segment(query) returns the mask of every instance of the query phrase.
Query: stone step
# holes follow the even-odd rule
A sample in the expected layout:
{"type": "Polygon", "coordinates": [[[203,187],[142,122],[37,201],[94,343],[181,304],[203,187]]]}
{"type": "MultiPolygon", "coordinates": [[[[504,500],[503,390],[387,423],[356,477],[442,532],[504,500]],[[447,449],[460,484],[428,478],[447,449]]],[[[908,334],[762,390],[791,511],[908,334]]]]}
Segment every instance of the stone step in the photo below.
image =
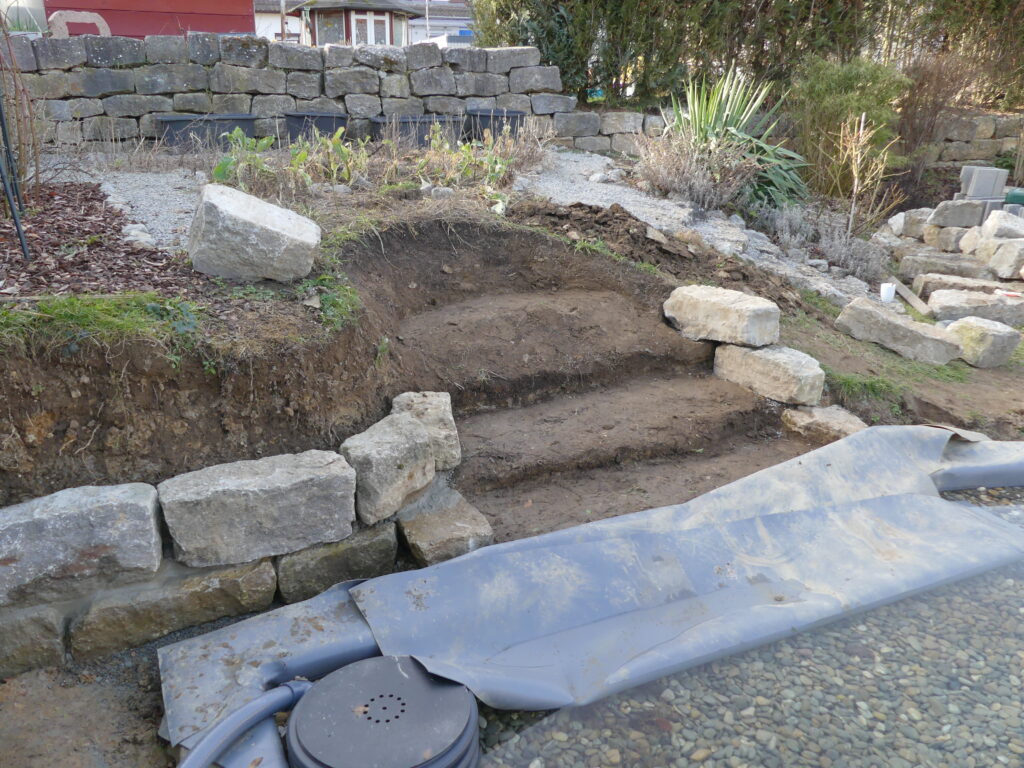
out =
{"type": "Polygon", "coordinates": [[[572,395],[523,408],[478,414],[459,420],[458,426],[463,448],[463,463],[455,475],[455,487],[464,492],[506,487],[529,479],[566,471],[605,466],[625,461],[696,452],[713,453],[722,449],[722,439],[740,433],[756,433],[761,423],[775,422],[765,414],[757,397],[748,390],[709,375],[679,375],[671,377],[638,379],[613,388],[572,395]]]}
{"type": "Polygon", "coordinates": [[[535,402],[559,393],[576,392],[597,384],[610,384],[644,373],[661,373],[710,368],[713,344],[689,340],[667,326],[658,313],[615,292],[574,290],[554,292],[522,293],[479,297],[409,317],[400,326],[396,348],[418,376],[407,383],[407,389],[449,391],[456,409],[465,413],[487,406],[511,407],[535,402]]]}
{"type": "Polygon", "coordinates": [[[959,290],[992,293],[998,290],[1024,292],[1024,283],[1018,282],[977,279],[937,273],[926,273],[917,275],[914,279],[912,288],[915,293],[923,299],[927,300],[932,292],[939,290],[959,290]]]}

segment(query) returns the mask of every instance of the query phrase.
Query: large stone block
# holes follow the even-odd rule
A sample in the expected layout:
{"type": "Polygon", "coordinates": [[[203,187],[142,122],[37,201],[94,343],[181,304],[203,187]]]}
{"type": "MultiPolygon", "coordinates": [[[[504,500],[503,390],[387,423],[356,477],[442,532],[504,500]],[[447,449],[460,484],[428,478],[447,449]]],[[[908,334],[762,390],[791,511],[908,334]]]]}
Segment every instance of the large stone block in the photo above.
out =
{"type": "Polygon", "coordinates": [[[351,67],[355,60],[355,51],[354,47],[346,45],[329,44],[324,47],[324,52],[325,68],[344,68],[351,67]]]}
{"type": "Polygon", "coordinates": [[[430,96],[423,99],[423,103],[426,111],[430,113],[452,115],[460,115],[464,114],[467,108],[467,104],[466,100],[448,96],[430,96]]]}
{"type": "MultiPolygon", "coordinates": [[[[213,111],[213,102],[209,93],[199,92],[187,93],[174,94],[173,98],[172,109],[179,112],[208,113],[213,111]]],[[[245,111],[248,112],[248,106],[245,111]]]]}
{"type": "Polygon", "coordinates": [[[619,133],[611,136],[611,147],[612,151],[629,155],[635,155],[639,154],[638,140],[636,134],[619,133]]]}
{"type": "Polygon", "coordinates": [[[959,290],[934,290],[928,300],[928,305],[936,319],[942,321],[952,321],[971,316],[991,320],[1015,327],[1024,326],[1024,300],[1003,296],[999,294],[959,290]]]}
{"type": "Polygon", "coordinates": [[[948,332],[957,338],[962,348],[961,358],[974,367],[989,368],[1002,366],[1009,361],[1020,343],[1021,335],[1017,330],[1003,323],[978,317],[969,316],[952,322],[947,328],[948,332]]]}
{"type": "Polygon", "coordinates": [[[991,160],[999,153],[1002,147],[1002,140],[992,139],[976,140],[969,142],[950,142],[943,145],[941,150],[940,159],[944,161],[953,162],[969,160],[991,160]]]}
{"type": "Polygon", "coordinates": [[[321,72],[303,71],[292,71],[287,74],[286,88],[287,94],[293,97],[307,99],[315,99],[321,97],[323,86],[323,76],[321,72]]]}
{"type": "Polygon", "coordinates": [[[392,516],[430,485],[435,473],[435,465],[429,432],[417,418],[405,413],[387,416],[362,433],[350,437],[341,446],[340,450],[357,472],[357,511],[363,523],[372,524],[392,516]]]}
{"type": "Polygon", "coordinates": [[[329,69],[325,72],[324,89],[325,95],[331,98],[351,94],[378,94],[380,89],[380,76],[377,71],[368,67],[358,66],[338,69],[329,69]]]}
{"type": "Polygon", "coordinates": [[[180,561],[192,566],[209,566],[249,562],[264,557],[289,553],[317,544],[340,540],[350,535],[354,516],[355,473],[344,458],[333,452],[311,450],[300,454],[275,456],[257,460],[237,462],[205,468],[164,481],[158,487],[164,517],[180,561]]]}
{"type": "Polygon", "coordinates": [[[983,202],[968,200],[942,201],[928,217],[925,223],[942,227],[961,227],[966,228],[981,225],[985,207],[983,202]]]}
{"type": "Polygon", "coordinates": [[[555,113],[554,118],[554,126],[557,137],[597,136],[600,130],[601,119],[599,114],[594,112],[573,112],[571,113],[555,113]]]}
{"type": "Polygon", "coordinates": [[[665,318],[686,337],[695,340],[709,340],[753,346],[762,346],[774,344],[779,340],[780,309],[773,301],[740,292],[711,286],[690,285],[676,288],[664,303],[663,308],[665,318]]]}
{"type": "Polygon", "coordinates": [[[457,91],[454,74],[448,66],[442,66],[414,71],[410,73],[410,81],[412,93],[418,96],[443,95],[455,95],[457,91]]]}
{"type": "Polygon", "coordinates": [[[969,254],[973,254],[976,250],[979,243],[982,239],[981,230],[981,226],[975,226],[968,229],[959,242],[959,248],[962,253],[969,254]]]}
{"type": "Polygon", "coordinates": [[[485,97],[496,96],[509,91],[509,84],[507,76],[488,73],[455,73],[456,92],[460,96],[472,96],[485,97]]]}
{"type": "Polygon", "coordinates": [[[380,71],[389,72],[404,72],[408,69],[405,49],[396,46],[360,45],[354,48],[354,58],[355,62],[380,71]]]}
{"type": "Polygon", "coordinates": [[[189,60],[188,39],[180,35],[150,35],[145,37],[144,41],[146,62],[153,64],[187,63],[189,60]]]}
{"type": "Polygon", "coordinates": [[[9,38],[10,52],[6,44],[0,47],[0,60],[6,67],[16,69],[23,73],[37,71],[38,65],[31,38],[23,35],[11,35],[9,38]]]}
{"type": "Polygon", "coordinates": [[[1012,214],[1002,210],[996,210],[991,212],[982,225],[981,230],[982,239],[1007,239],[1024,238],[1024,218],[1012,214]]]}
{"type": "Polygon", "coordinates": [[[1024,289],[1024,284],[1018,287],[1001,281],[977,279],[937,273],[926,273],[915,276],[912,286],[912,290],[923,299],[927,300],[932,292],[939,290],[962,290],[992,293],[997,290],[1009,288],[1013,290],[1024,289]]]}
{"type": "MultiPolygon", "coordinates": [[[[456,72],[487,72],[488,53],[485,49],[470,47],[448,47],[443,50],[443,62],[449,65],[456,72]]],[[[437,66],[432,64],[429,66],[437,66]]]]}
{"type": "Polygon", "coordinates": [[[942,366],[960,355],[960,348],[957,340],[945,331],[931,324],[919,322],[882,308],[866,298],[858,298],[848,304],[836,319],[836,328],[857,339],[874,342],[906,358],[942,366]]]}
{"type": "Polygon", "coordinates": [[[493,543],[493,530],[488,520],[459,493],[447,487],[434,487],[423,503],[414,505],[416,509],[404,510],[399,516],[399,527],[410,553],[419,565],[428,566],[454,558],[493,543]]]}
{"type": "Polygon", "coordinates": [[[245,280],[269,279],[286,282],[304,277],[310,272],[321,237],[321,230],[314,222],[298,214],[232,188],[211,183],[204,187],[190,230],[189,253],[194,269],[205,274],[245,280]]]}
{"type": "Polygon", "coordinates": [[[989,259],[989,266],[997,277],[1007,279],[1017,278],[1021,276],[1021,269],[1024,265],[1024,238],[1020,238],[1001,241],[989,259]]]}
{"type": "Polygon", "coordinates": [[[430,440],[436,471],[453,470],[461,461],[461,448],[458,434],[452,411],[451,396],[446,392],[408,392],[396,396],[393,400],[392,414],[406,413],[417,419],[427,430],[430,440]]]}
{"type": "Polygon", "coordinates": [[[136,90],[141,94],[177,93],[191,91],[203,91],[208,89],[210,84],[209,75],[207,69],[199,64],[189,63],[157,64],[140,67],[136,72],[136,90]]]}
{"type": "Polygon", "coordinates": [[[531,66],[512,69],[509,73],[509,91],[516,93],[530,93],[543,92],[560,93],[562,89],[562,83],[559,68],[555,66],[531,66]]]}
{"type": "MultiPolygon", "coordinates": [[[[441,50],[435,43],[427,42],[421,42],[405,48],[406,63],[409,70],[416,70],[442,66],[444,62],[441,50]]],[[[486,65],[486,54],[482,58],[486,65]]]]}
{"type": "Polygon", "coordinates": [[[186,37],[188,50],[189,61],[199,64],[209,66],[214,64],[220,60],[220,36],[215,33],[203,32],[189,32],[186,37]]]}
{"type": "Polygon", "coordinates": [[[37,667],[58,666],[64,663],[64,628],[65,618],[62,612],[51,606],[43,605],[16,611],[0,612],[0,680],[37,667]]]}
{"type": "Polygon", "coordinates": [[[252,109],[252,113],[260,117],[278,117],[282,116],[284,112],[295,110],[295,101],[293,97],[286,95],[258,95],[253,98],[252,109]]]}
{"type": "Polygon", "coordinates": [[[941,273],[979,279],[987,279],[993,276],[988,264],[970,256],[947,254],[941,252],[934,248],[923,246],[907,246],[896,249],[894,255],[899,261],[899,277],[911,280],[920,274],[931,273],[941,273]]]}
{"type": "Polygon", "coordinates": [[[88,66],[100,68],[121,68],[139,65],[146,62],[146,50],[143,41],[128,37],[105,37],[93,35],[83,35],[82,39],[86,50],[86,62],[88,66]]]}
{"type": "Polygon", "coordinates": [[[380,78],[380,97],[385,98],[406,99],[411,96],[410,86],[408,76],[403,73],[386,74],[380,78]]]}
{"type": "Polygon", "coordinates": [[[636,112],[608,112],[601,115],[601,133],[606,135],[624,133],[632,133],[637,134],[643,131],[644,119],[644,115],[636,112]]]}
{"type": "Polygon", "coordinates": [[[809,355],[787,347],[772,346],[755,349],[722,343],[715,351],[714,374],[720,378],[748,388],[761,396],[785,403],[816,406],[820,401],[824,384],[824,373],[817,361],[809,355]]]}
{"type": "Polygon", "coordinates": [[[290,43],[270,42],[268,56],[269,65],[280,69],[318,71],[324,69],[324,56],[321,48],[290,43]]]}
{"type": "Polygon", "coordinates": [[[660,137],[664,132],[666,125],[665,119],[659,115],[646,115],[644,118],[644,135],[651,137],[660,137]]]}
{"type": "Polygon", "coordinates": [[[212,97],[213,112],[218,113],[225,114],[250,113],[253,96],[246,94],[214,94],[212,97]]]}
{"type": "Polygon", "coordinates": [[[136,89],[136,70],[94,69],[85,68],[68,73],[67,78],[67,89],[70,96],[94,98],[123,93],[133,93],[136,89]]]}
{"type": "Polygon", "coordinates": [[[137,117],[150,112],[161,112],[172,111],[174,103],[171,98],[164,96],[157,96],[133,94],[123,94],[107,97],[102,100],[103,110],[107,115],[114,117],[137,117]]]}
{"type": "Polygon", "coordinates": [[[407,116],[420,115],[424,114],[425,108],[423,100],[414,97],[410,98],[381,98],[383,116],[407,116]]]}
{"type": "Polygon", "coordinates": [[[949,226],[941,227],[929,224],[924,227],[924,243],[943,252],[962,254],[959,243],[969,230],[965,228],[949,226]]]}
{"type": "Polygon", "coordinates": [[[79,597],[105,585],[138,581],[155,572],[161,561],[161,542],[158,522],[156,488],[138,483],[103,487],[90,486],[69,489],[0,510],[0,606],[31,604],[79,597]]]}
{"type": "Polygon", "coordinates": [[[358,532],[343,541],[314,547],[280,557],[278,564],[278,582],[282,598],[289,603],[308,599],[341,582],[354,579],[367,579],[394,572],[397,555],[397,541],[396,528],[394,522],[386,522],[358,532]]]}
{"type": "Polygon", "coordinates": [[[34,39],[33,44],[36,59],[40,70],[51,70],[56,69],[65,70],[85,64],[87,59],[84,41],[81,37],[59,38],[50,38],[42,37],[34,39]]]}
{"type": "Polygon", "coordinates": [[[530,114],[532,107],[531,97],[524,94],[517,94],[508,93],[497,96],[495,100],[496,108],[508,110],[521,111],[530,114]]]}
{"type": "Polygon", "coordinates": [[[192,572],[169,565],[154,583],[131,589],[118,590],[97,596],[84,614],[73,623],[70,629],[70,650],[76,659],[96,658],[141,645],[175,631],[222,618],[263,610],[272,603],[276,589],[276,574],[270,560],[230,568],[192,572]]]}
{"type": "Polygon", "coordinates": [[[27,73],[21,75],[21,80],[31,96],[36,99],[51,99],[55,100],[66,98],[69,94],[69,85],[70,73],[52,71],[39,74],[27,73]]]}
{"type": "Polygon", "coordinates": [[[933,212],[933,208],[920,208],[903,212],[903,217],[902,236],[922,239],[924,228],[933,212]]]}
{"type": "Polygon", "coordinates": [[[497,109],[496,101],[496,97],[474,97],[470,96],[465,98],[466,111],[475,110],[485,110],[489,111],[497,109]]]}
{"type": "Polygon", "coordinates": [[[352,118],[370,118],[381,114],[382,110],[382,106],[380,97],[376,95],[366,94],[351,94],[346,96],[344,100],[347,112],[352,118]]]}
{"type": "Polygon", "coordinates": [[[336,100],[325,97],[318,97],[318,98],[306,100],[296,99],[296,108],[303,111],[320,112],[340,114],[346,114],[346,111],[343,100],[336,100]]]}
{"type": "Polygon", "coordinates": [[[220,37],[220,60],[226,64],[254,68],[265,67],[268,61],[268,52],[269,44],[266,39],[252,35],[225,35],[220,37]]]}
{"type": "Polygon", "coordinates": [[[539,93],[531,96],[530,101],[533,113],[539,115],[546,115],[564,112],[572,112],[576,109],[577,101],[577,97],[558,94],[539,93]]]}
{"type": "Polygon", "coordinates": [[[499,74],[507,74],[514,68],[539,66],[541,57],[539,49],[532,47],[507,47],[503,48],[490,48],[484,49],[487,54],[487,71],[499,74]]]}
{"type": "Polygon", "coordinates": [[[42,101],[47,119],[58,121],[74,120],[101,115],[104,111],[103,102],[99,99],[79,98],[55,101],[42,101]]]}
{"type": "Polygon", "coordinates": [[[867,427],[866,423],[854,414],[837,405],[826,407],[812,407],[802,406],[784,411],[781,417],[782,424],[789,431],[815,443],[823,444],[842,439],[867,427]]]}
{"type": "Polygon", "coordinates": [[[99,116],[87,118],[81,122],[84,139],[90,141],[103,141],[122,140],[136,138],[140,135],[138,121],[132,118],[99,116]]]}
{"type": "Polygon", "coordinates": [[[610,152],[612,149],[611,137],[605,136],[582,136],[574,139],[570,139],[574,148],[582,151],[591,152],[610,152]]]}
{"type": "Polygon", "coordinates": [[[896,214],[888,219],[887,223],[895,236],[902,236],[906,217],[904,212],[896,214]]]}

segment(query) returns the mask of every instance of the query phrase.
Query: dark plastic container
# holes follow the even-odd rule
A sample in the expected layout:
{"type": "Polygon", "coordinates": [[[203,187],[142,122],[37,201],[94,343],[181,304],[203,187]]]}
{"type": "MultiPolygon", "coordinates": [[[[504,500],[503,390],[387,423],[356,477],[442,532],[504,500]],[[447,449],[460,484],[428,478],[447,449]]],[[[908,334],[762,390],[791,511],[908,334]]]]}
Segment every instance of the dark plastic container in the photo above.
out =
{"type": "Polygon", "coordinates": [[[227,141],[223,134],[232,132],[236,127],[240,128],[247,137],[254,137],[256,114],[213,114],[201,115],[189,114],[187,115],[157,115],[156,119],[160,129],[160,134],[166,145],[183,147],[196,142],[226,147],[227,141]]]}
{"type": "Polygon", "coordinates": [[[434,125],[439,125],[444,136],[453,143],[461,142],[465,128],[465,116],[456,115],[428,114],[426,115],[400,116],[380,116],[371,118],[372,138],[376,141],[387,137],[389,130],[397,130],[398,138],[414,144],[419,147],[426,147],[430,145],[430,136],[434,125]]]}
{"type": "Polygon", "coordinates": [[[346,128],[348,123],[348,116],[344,114],[319,112],[294,112],[283,112],[285,118],[289,140],[293,141],[304,136],[311,136],[317,133],[332,136],[340,128],[346,128]]]}
{"type": "Polygon", "coordinates": [[[527,116],[526,112],[520,111],[494,108],[496,109],[472,109],[467,111],[467,127],[469,138],[475,141],[483,141],[488,131],[492,138],[498,138],[507,127],[511,136],[516,137],[524,125],[527,116]]]}

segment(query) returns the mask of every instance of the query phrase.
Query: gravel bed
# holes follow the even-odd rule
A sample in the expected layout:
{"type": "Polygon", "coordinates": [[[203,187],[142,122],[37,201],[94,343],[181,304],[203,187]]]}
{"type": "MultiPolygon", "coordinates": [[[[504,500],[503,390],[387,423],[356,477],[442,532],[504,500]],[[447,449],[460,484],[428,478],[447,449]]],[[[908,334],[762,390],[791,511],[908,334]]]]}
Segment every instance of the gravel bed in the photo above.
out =
{"type": "MultiPolygon", "coordinates": [[[[936,590],[783,641],[684,672],[585,707],[548,714],[482,711],[483,738],[487,752],[481,765],[490,768],[593,768],[619,765],[640,768],[728,767],[777,768],[792,766],[906,768],[975,768],[979,766],[1024,767],[1024,720],[1021,682],[1024,677],[1024,562],[936,590]]],[[[986,489],[943,496],[969,503],[991,505],[998,515],[1024,524],[1024,515],[1011,515],[1024,499],[1023,489],[986,489]]]]}

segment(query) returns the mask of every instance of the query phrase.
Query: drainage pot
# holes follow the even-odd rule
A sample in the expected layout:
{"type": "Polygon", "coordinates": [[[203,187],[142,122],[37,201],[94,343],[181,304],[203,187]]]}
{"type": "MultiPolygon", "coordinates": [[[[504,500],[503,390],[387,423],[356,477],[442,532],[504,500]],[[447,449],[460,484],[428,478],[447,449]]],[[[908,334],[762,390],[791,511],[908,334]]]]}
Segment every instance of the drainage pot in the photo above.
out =
{"type": "Polygon", "coordinates": [[[344,114],[319,112],[283,112],[286,123],[289,139],[293,141],[304,136],[312,136],[317,133],[332,136],[340,129],[347,128],[348,116],[344,114]]]}
{"type": "Polygon", "coordinates": [[[197,115],[193,114],[169,115],[157,115],[156,120],[159,127],[159,132],[165,144],[172,146],[184,146],[192,144],[226,146],[228,142],[223,134],[231,133],[237,126],[248,137],[254,137],[256,114],[215,114],[197,115]]]}
{"type": "Polygon", "coordinates": [[[432,675],[411,657],[384,656],[358,661],[325,676],[307,692],[293,710],[288,722],[286,740],[291,768],[475,768],[480,759],[477,700],[465,686],[432,675]]]}
{"type": "Polygon", "coordinates": [[[430,145],[430,138],[435,125],[440,127],[443,138],[454,144],[462,140],[465,127],[465,116],[459,115],[426,114],[428,115],[394,116],[380,116],[371,118],[372,136],[374,140],[389,138],[396,138],[400,141],[411,143],[419,147],[426,147],[430,145]]]}
{"type": "Polygon", "coordinates": [[[511,136],[517,136],[525,123],[527,112],[521,111],[494,108],[496,109],[473,109],[467,110],[468,133],[471,139],[477,141],[484,141],[488,133],[493,138],[499,138],[507,128],[511,136]]]}

